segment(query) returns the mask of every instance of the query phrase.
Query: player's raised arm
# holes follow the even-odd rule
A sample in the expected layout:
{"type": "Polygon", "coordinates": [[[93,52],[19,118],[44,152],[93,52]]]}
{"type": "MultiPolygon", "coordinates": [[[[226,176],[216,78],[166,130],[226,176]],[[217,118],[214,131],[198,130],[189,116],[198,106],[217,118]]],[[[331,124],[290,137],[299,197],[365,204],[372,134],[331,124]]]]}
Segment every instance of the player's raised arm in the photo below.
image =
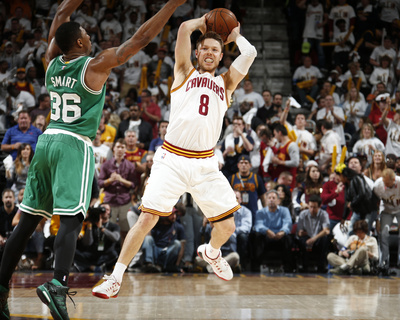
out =
{"type": "Polygon", "coordinates": [[[179,48],[179,50],[175,50],[175,62],[174,71],[175,83],[179,84],[183,82],[189,72],[193,69],[193,65],[191,61],[191,41],[190,37],[192,33],[196,30],[200,30],[204,34],[206,31],[206,21],[205,15],[199,18],[186,21],[181,24],[178,31],[176,44],[176,48],[179,48]]]}
{"type": "Polygon", "coordinates": [[[79,7],[83,0],[64,0],[58,7],[56,14],[50,28],[48,39],[48,47],[46,51],[45,57],[47,64],[56,56],[62,53],[60,49],[57,45],[54,39],[56,31],[60,25],[68,21],[69,23],[71,14],[79,7]]]}
{"type": "Polygon", "coordinates": [[[116,48],[111,48],[103,51],[94,59],[90,62],[88,68],[89,74],[86,75],[88,82],[86,83],[93,83],[93,89],[98,90],[100,82],[104,83],[109,74],[111,69],[125,63],[141,49],[148,45],[153,38],[159,34],[172,15],[176,8],[183,4],[187,0],[169,0],[159,12],[141,26],[131,38],[116,48]]]}
{"type": "Polygon", "coordinates": [[[238,47],[240,54],[233,62],[226,74],[227,90],[228,96],[234,91],[241,80],[245,77],[249,70],[253,62],[257,55],[256,48],[247,41],[240,33],[240,23],[238,27],[234,28],[231,32],[227,39],[226,43],[235,42],[238,47]]]}

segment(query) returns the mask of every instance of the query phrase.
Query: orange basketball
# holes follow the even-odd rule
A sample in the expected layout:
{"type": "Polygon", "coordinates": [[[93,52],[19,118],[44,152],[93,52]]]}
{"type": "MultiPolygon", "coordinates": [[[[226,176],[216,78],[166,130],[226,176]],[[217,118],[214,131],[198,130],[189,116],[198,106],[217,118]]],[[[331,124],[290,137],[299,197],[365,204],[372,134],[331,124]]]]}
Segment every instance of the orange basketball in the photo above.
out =
{"type": "Polygon", "coordinates": [[[219,34],[224,42],[228,39],[227,38],[233,29],[238,26],[238,22],[234,14],[230,10],[223,8],[216,8],[208,13],[206,16],[207,31],[213,31],[219,34]]]}

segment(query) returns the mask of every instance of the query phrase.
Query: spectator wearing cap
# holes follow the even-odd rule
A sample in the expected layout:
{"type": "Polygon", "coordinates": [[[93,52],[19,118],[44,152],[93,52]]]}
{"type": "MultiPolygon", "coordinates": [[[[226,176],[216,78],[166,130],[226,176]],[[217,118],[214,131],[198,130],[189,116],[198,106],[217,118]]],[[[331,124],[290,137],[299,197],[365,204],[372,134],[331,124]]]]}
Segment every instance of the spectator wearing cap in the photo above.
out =
{"type": "MultiPolygon", "coordinates": [[[[271,160],[271,164],[269,168],[270,175],[273,180],[278,178],[281,173],[285,171],[289,171],[295,178],[296,174],[298,165],[299,167],[300,155],[300,151],[298,146],[296,142],[294,142],[289,139],[287,129],[283,125],[279,124],[275,126],[273,131],[275,139],[278,141],[279,145],[278,147],[273,147],[274,155],[271,160]]],[[[293,179],[291,187],[294,188],[295,186],[295,179],[293,179]]]]}
{"type": "Polygon", "coordinates": [[[0,60],[4,60],[7,61],[10,70],[14,68],[17,68],[22,66],[22,61],[20,57],[16,52],[14,49],[14,45],[11,41],[7,41],[4,46],[4,50],[0,57],[0,60]]]}
{"type": "Polygon", "coordinates": [[[252,235],[251,246],[254,252],[254,256],[252,269],[257,270],[260,264],[264,262],[266,254],[272,251],[278,252],[281,260],[285,267],[288,267],[291,241],[289,237],[292,227],[292,220],[290,214],[289,209],[285,207],[279,206],[279,196],[277,190],[270,190],[266,195],[267,201],[267,205],[256,212],[256,218],[254,224],[254,229],[255,233],[252,235]]]}
{"type": "Polygon", "coordinates": [[[34,97],[35,97],[35,91],[33,85],[26,80],[26,69],[24,68],[18,68],[17,71],[16,80],[14,83],[15,87],[19,89],[21,91],[25,91],[29,93],[34,97]]]}
{"type": "Polygon", "coordinates": [[[245,123],[242,117],[238,116],[234,116],[233,121],[233,132],[228,134],[222,143],[221,149],[225,161],[225,165],[221,170],[226,177],[229,177],[239,171],[237,164],[239,159],[241,155],[248,155],[253,150],[254,146],[254,141],[250,134],[247,134],[245,128],[245,123]]]}
{"type": "Polygon", "coordinates": [[[112,9],[107,8],[104,13],[104,20],[101,22],[100,27],[101,32],[104,40],[109,40],[114,41],[112,40],[117,39],[121,40],[122,32],[122,27],[121,25],[115,17],[112,9]]]}
{"type": "Polygon", "coordinates": [[[251,211],[252,215],[252,221],[255,222],[255,217],[258,207],[257,203],[260,198],[263,208],[266,206],[266,196],[265,198],[266,190],[264,184],[263,179],[255,173],[251,172],[251,166],[250,157],[247,155],[241,155],[239,158],[237,163],[238,171],[237,173],[229,177],[229,182],[234,190],[241,192],[241,204],[246,207],[251,211]]]}
{"type": "Polygon", "coordinates": [[[295,71],[293,78],[293,82],[297,83],[305,81],[311,81],[310,85],[300,88],[300,85],[296,86],[296,90],[298,94],[300,99],[300,103],[303,105],[311,105],[310,101],[308,100],[306,96],[309,95],[314,99],[317,97],[318,91],[318,79],[323,78],[322,74],[318,68],[312,65],[312,58],[306,55],[303,59],[303,66],[298,67],[295,71]]]}
{"type": "Polygon", "coordinates": [[[39,135],[43,133],[31,124],[31,120],[28,111],[23,110],[18,113],[18,124],[8,129],[6,132],[1,145],[1,150],[11,154],[14,161],[16,158],[18,149],[22,143],[28,143],[31,147],[34,152],[39,135]]]}
{"type": "MultiPolygon", "coordinates": [[[[377,137],[385,144],[387,140],[387,132],[382,124],[382,119],[383,113],[388,106],[387,97],[391,98],[389,93],[384,93],[378,95],[375,100],[376,102],[372,107],[369,116],[368,116],[372,123],[376,133],[377,137]]],[[[386,115],[386,119],[393,119],[395,113],[389,109],[386,115]]]]}

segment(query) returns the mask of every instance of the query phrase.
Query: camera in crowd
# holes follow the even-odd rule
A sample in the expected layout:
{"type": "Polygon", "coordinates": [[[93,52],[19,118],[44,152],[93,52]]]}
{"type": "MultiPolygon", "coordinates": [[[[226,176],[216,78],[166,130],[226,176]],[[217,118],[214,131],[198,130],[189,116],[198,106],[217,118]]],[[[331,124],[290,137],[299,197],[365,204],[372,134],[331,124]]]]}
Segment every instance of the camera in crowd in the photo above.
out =
{"type": "Polygon", "coordinates": [[[101,214],[106,212],[106,210],[104,207],[100,206],[98,207],[89,207],[87,214],[87,218],[85,220],[92,223],[92,224],[96,224],[99,222],[101,214]]]}

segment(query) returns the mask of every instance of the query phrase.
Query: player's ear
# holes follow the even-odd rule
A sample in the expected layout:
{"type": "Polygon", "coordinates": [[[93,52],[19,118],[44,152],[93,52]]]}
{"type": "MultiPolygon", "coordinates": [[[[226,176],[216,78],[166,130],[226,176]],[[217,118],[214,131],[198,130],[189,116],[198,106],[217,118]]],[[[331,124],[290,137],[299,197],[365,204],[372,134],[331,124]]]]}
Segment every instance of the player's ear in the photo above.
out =
{"type": "Polygon", "coordinates": [[[82,48],[83,47],[83,43],[81,38],[78,38],[76,41],[79,47],[82,48]]]}
{"type": "Polygon", "coordinates": [[[199,50],[195,49],[195,54],[197,60],[198,57],[198,51],[199,50]]]}
{"type": "Polygon", "coordinates": [[[221,61],[223,57],[223,53],[221,53],[219,61],[221,61]]]}

